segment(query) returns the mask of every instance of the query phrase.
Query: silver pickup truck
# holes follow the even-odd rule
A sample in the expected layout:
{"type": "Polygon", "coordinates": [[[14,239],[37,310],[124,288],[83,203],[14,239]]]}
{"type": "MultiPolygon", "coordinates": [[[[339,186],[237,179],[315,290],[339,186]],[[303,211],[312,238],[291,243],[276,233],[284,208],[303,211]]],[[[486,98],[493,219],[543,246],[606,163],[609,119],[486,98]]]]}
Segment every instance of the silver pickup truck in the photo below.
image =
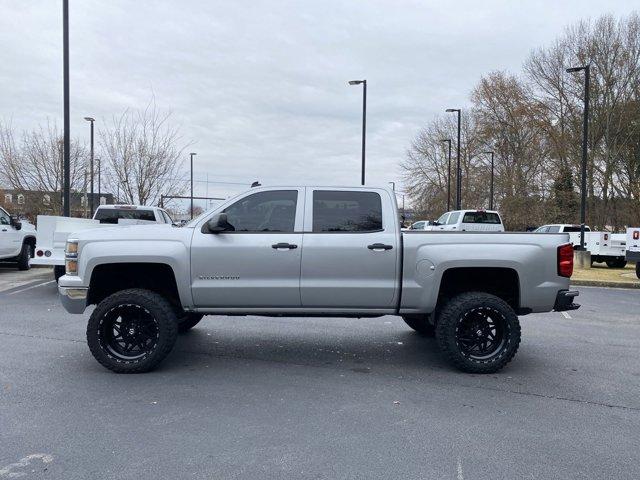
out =
{"type": "Polygon", "coordinates": [[[145,372],[157,366],[173,348],[178,333],[191,329],[207,314],[226,315],[373,317],[399,314],[411,328],[425,336],[435,336],[444,355],[461,371],[480,373],[498,372],[514,357],[520,342],[519,315],[579,308],[573,301],[578,292],[568,290],[573,267],[573,250],[566,234],[541,234],[482,232],[401,232],[394,193],[384,188],[292,187],[261,187],[245,192],[179,228],[167,225],[88,230],[70,236],[66,248],[66,273],[59,281],[60,298],[68,312],[80,314],[90,305],[96,305],[88,322],[87,339],[91,352],[102,365],[116,372],[145,372]]]}

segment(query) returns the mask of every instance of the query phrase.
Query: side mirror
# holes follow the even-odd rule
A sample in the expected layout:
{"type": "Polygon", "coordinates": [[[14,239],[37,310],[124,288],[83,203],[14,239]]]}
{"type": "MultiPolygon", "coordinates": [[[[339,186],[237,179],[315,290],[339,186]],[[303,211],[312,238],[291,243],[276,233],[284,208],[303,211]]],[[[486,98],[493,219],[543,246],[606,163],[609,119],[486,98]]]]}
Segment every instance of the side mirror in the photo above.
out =
{"type": "Polygon", "coordinates": [[[435,221],[431,224],[434,226],[438,226],[442,225],[437,221],[435,221]]]}
{"type": "Polygon", "coordinates": [[[235,229],[232,225],[227,222],[227,213],[219,213],[210,218],[203,226],[201,230],[203,234],[204,233],[216,234],[227,231],[234,231],[235,229]]]}
{"type": "Polygon", "coordinates": [[[20,220],[15,216],[11,216],[10,219],[10,225],[14,227],[17,230],[21,230],[22,226],[22,224],[20,220]]]}

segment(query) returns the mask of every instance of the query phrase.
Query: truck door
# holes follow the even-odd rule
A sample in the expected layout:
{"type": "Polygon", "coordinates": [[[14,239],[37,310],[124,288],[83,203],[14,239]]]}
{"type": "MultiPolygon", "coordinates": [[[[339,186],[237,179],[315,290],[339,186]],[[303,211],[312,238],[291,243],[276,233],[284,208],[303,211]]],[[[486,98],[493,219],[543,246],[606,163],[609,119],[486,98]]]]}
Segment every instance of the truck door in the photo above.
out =
{"type": "Polygon", "coordinates": [[[234,230],[214,234],[202,232],[200,227],[196,228],[192,241],[191,258],[192,293],[195,305],[199,307],[221,308],[228,307],[254,307],[287,308],[300,306],[300,268],[302,245],[302,225],[304,198],[304,187],[274,190],[263,190],[248,194],[223,209],[234,230]]]}
{"type": "Polygon", "coordinates": [[[352,308],[379,309],[394,308],[396,302],[399,255],[397,213],[393,211],[393,202],[385,190],[366,189],[358,190],[308,188],[306,205],[301,276],[301,288],[302,306],[306,308],[352,308]]]}
{"type": "Polygon", "coordinates": [[[0,208],[0,256],[18,255],[17,254],[16,250],[19,244],[18,240],[19,236],[15,228],[11,225],[10,216],[7,212],[0,208]]]}

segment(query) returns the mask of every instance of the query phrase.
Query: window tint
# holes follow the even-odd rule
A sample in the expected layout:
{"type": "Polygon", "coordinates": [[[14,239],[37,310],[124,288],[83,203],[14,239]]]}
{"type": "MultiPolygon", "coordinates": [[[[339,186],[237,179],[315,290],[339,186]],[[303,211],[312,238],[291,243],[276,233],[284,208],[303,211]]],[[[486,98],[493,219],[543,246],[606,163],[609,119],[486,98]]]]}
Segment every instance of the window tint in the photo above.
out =
{"type": "Polygon", "coordinates": [[[100,224],[117,224],[119,219],[124,219],[141,220],[155,222],[155,218],[153,210],[139,209],[98,209],[95,214],[95,219],[100,220],[100,224]]]}
{"type": "Polygon", "coordinates": [[[9,225],[10,223],[10,217],[8,213],[2,209],[0,209],[0,224],[5,225],[9,225]]]}
{"type": "Polygon", "coordinates": [[[416,222],[418,223],[414,223],[411,227],[412,230],[422,230],[424,227],[424,222],[416,222]]]}
{"type": "MultiPolygon", "coordinates": [[[[563,232],[569,232],[573,233],[582,231],[581,230],[581,227],[579,226],[565,226],[563,230],[563,232]]],[[[585,226],[585,231],[589,231],[590,230],[586,227],[585,226]]]]}
{"type": "Polygon", "coordinates": [[[549,226],[545,231],[549,233],[559,233],[560,229],[560,226],[549,226]]]}
{"type": "Polygon", "coordinates": [[[449,225],[456,224],[458,221],[460,214],[460,212],[452,212],[450,215],[448,220],[446,224],[449,225]]]}
{"type": "Polygon", "coordinates": [[[296,208],[298,192],[294,190],[270,191],[256,193],[243,198],[224,210],[227,215],[227,221],[234,227],[235,231],[246,232],[293,232],[294,230],[296,208]]]}
{"type": "Polygon", "coordinates": [[[372,192],[325,191],[313,191],[313,232],[361,232],[382,230],[382,206],[379,194],[372,192]]]}
{"type": "Polygon", "coordinates": [[[492,224],[500,224],[501,222],[498,214],[493,212],[485,212],[480,211],[476,212],[465,212],[462,223],[469,223],[492,224]]]}

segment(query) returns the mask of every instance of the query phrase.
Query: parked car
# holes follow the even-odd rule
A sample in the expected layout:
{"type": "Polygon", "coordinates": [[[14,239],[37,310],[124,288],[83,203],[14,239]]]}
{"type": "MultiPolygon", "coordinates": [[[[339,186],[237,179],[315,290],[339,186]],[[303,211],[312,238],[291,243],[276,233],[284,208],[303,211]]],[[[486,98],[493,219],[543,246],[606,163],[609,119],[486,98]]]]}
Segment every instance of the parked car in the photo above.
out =
{"type": "Polygon", "coordinates": [[[64,273],[64,249],[67,238],[71,232],[94,228],[118,225],[172,224],[172,219],[166,211],[158,207],[127,205],[100,205],[96,210],[92,219],[75,218],[71,217],[38,215],[37,220],[38,230],[35,251],[35,257],[32,262],[35,265],[45,265],[54,267],[54,276],[57,281],[64,273]]]}
{"type": "Polygon", "coordinates": [[[636,275],[640,280],[640,227],[635,227],[633,228],[627,228],[626,233],[626,260],[631,261],[636,263],[635,269],[636,271],[636,275]]]}
{"type": "Polygon", "coordinates": [[[7,262],[16,263],[18,270],[28,270],[31,266],[31,262],[36,241],[36,231],[34,226],[28,222],[19,220],[16,216],[10,215],[4,208],[0,207],[0,262],[7,262]]]}
{"type": "Polygon", "coordinates": [[[432,230],[435,225],[435,221],[426,220],[423,220],[412,223],[410,226],[407,230],[429,231],[432,230]]]}
{"type": "MultiPolygon", "coordinates": [[[[616,234],[608,232],[592,232],[589,226],[585,226],[585,249],[590,252],[592,263],[605,263],[610,268],[624,268],[627,262],[625,258],[626,242],[625,234],[616,234]]],[[[581,242],[580,237],[581,226],[573,224],[550,224],[541,226],[534,231],[536,233],[568,233],[570,241],[575,248],[579,247],[581,242]]]]}
{"type": "Polygon", "coordinates": [[[448,212],[442,215],[436,222],[432,230],[437,231],[462,231],[505,232],[502,220],[498,211],[479,210],[460,210],[448,212]]]}
{"type": "Polygon", "coordinates": [[[408,326],[424,335],[435,336],[442,353],[456,366],[466,372],[485,373],[498,371],[514,358],[521,338],[518,315],[579,308],[573,301],[578,292],[568,290],[573,267],[573,251],[566,234],[552,235],[401,231],[397,219],[397,207],[393,191],[381,188],[291,187],[258,187],[227,201],[181,228],[163,228],[159,226],[85,230],[71,235],[66,244],[66,273],[59,281],[60,300],[69,313],[82,314],[89,305],[95,305],[86,332],[89,348],[98,362],[116,372],[145,372],[157,366],[173,348],[178,332],[190,330],[207,314],[226,315],[372,317],[401,315],[408,326]]]}

